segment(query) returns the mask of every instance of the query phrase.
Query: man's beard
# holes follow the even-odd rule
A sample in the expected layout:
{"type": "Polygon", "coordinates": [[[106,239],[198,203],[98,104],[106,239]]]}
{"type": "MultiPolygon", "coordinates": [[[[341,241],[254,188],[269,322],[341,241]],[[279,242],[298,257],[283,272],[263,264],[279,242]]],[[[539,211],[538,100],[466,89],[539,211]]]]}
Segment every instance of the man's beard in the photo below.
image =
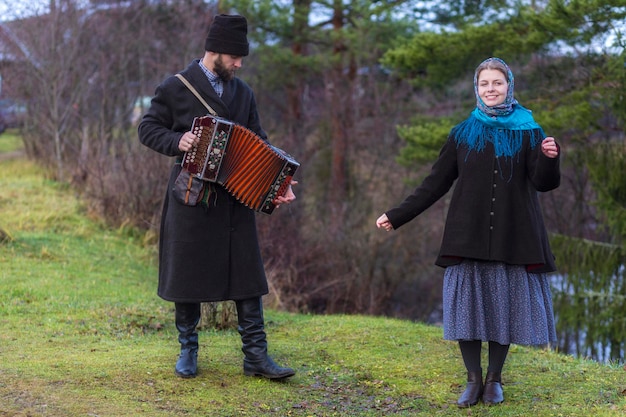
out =
{"type": "Polygon", "coordinates": [[[217,75],[224,81],[229,81],[235,78],[235,69],[230,70],[225,67],[223,63],[221,55],[220,54],[214,63],[214,70],[217,75]]]}

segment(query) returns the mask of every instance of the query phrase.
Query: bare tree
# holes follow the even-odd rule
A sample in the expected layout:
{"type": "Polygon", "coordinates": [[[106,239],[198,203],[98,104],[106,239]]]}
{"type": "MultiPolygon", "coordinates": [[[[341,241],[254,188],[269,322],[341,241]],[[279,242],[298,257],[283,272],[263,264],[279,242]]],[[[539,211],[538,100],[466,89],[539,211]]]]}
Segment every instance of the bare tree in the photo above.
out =
{"type": "Polygon", "coordinates": [[[151,96],[157,83],[201,53],[204,38],[210,17],[210,6],[201,1],[191,0],[182,5],[169,2],[139,1],[131,4],[102,1],[86,3],[75,0],[50,1],[47,8],[34,10],[14,21],[5,23],[22,52],[21,60],[5,78],[15,92],[28,106],[28,122],[23,134],[28,155],[36,159],[44,166],[52,168],[56,179],[75,183],[90,199],[95,209],[113,221],[134,224],[143,222],[154,224],[162,196],[162,183],[169,160],[146,152],[138,144],[134,124],[141,110],[136,107],[145,103],[145,98],[151,96]],[[180,26],[170,22],[181,22],[180,26]]]}

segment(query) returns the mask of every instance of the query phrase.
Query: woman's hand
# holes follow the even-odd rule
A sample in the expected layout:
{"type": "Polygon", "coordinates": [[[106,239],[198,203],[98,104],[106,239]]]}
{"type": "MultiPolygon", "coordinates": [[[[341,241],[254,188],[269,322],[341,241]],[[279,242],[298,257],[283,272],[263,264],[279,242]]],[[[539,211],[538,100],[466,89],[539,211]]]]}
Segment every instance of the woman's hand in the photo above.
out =
{"type": "Polygon", "coordinates": [[[376,225],[378,228],[382,228],[386,230],[386,231],[390,231],[394,229],[386,214],[382,214],[376,221],[376,225]]]}
{"type": "Polygon", "coordinates": [[[559,148],[554,138],[552,137],[547,137],[542,141],[541,146],[542,153],[547,157],[550,158],[556,158],[559,154],[559,148]]]}

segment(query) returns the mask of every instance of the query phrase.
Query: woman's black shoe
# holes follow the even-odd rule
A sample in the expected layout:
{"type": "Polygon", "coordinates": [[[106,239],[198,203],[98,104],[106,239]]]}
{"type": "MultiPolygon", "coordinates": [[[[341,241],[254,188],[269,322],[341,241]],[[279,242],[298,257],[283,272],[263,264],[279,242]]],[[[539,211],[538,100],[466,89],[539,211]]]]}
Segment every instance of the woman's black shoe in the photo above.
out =
{"type": "Polygon", "coordinates": [[[476,371],[468,372],[467,377],[467,382],[466,389],[460,397],[457,402],[457,406],[460,408],[465,408],[476,405],[479,401],[483,393],[482,370],[480,371],[476,371]]]}
{"type": "Polygon", "coordinates": [[[504,401],[502,385],[501,384],[501,374],[493,372],[487,372],[484,386],[483,401],[486,405],[496,405],[501,403],[504,401]]]}

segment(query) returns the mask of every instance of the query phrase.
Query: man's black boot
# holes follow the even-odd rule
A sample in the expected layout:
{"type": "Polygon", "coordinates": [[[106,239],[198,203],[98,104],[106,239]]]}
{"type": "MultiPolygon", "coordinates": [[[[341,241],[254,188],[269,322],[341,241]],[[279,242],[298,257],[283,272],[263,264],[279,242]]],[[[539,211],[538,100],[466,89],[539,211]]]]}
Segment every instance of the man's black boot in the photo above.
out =
{"type": "Polygon", "coordinates": [[[196,331],[196,327],[200,319],[200,304],[190,303],[175,303],[176,312],[175,315],[175,323],[179,334],[178,338],[181,346],[180,354],[175,367],[175,373],[182,378],[191,378],[196,376],[197,370],[198,335],[196,331]]]}
{"type": "Polygon", "coordinates": [[[242,342],[242,350],[245,355],[243,369],[246,376],[261,376],[271,379],[283,379],[295,375],[295,371],[291,368],[287,368],[277,365],[267,353],[267,347],[266,334],[264,330],[264,322],[262,304],[262,299],[260,297],[244,300],[237,300],[236,304],[238,316],[238,330],[241,336],[242,342]]]}

